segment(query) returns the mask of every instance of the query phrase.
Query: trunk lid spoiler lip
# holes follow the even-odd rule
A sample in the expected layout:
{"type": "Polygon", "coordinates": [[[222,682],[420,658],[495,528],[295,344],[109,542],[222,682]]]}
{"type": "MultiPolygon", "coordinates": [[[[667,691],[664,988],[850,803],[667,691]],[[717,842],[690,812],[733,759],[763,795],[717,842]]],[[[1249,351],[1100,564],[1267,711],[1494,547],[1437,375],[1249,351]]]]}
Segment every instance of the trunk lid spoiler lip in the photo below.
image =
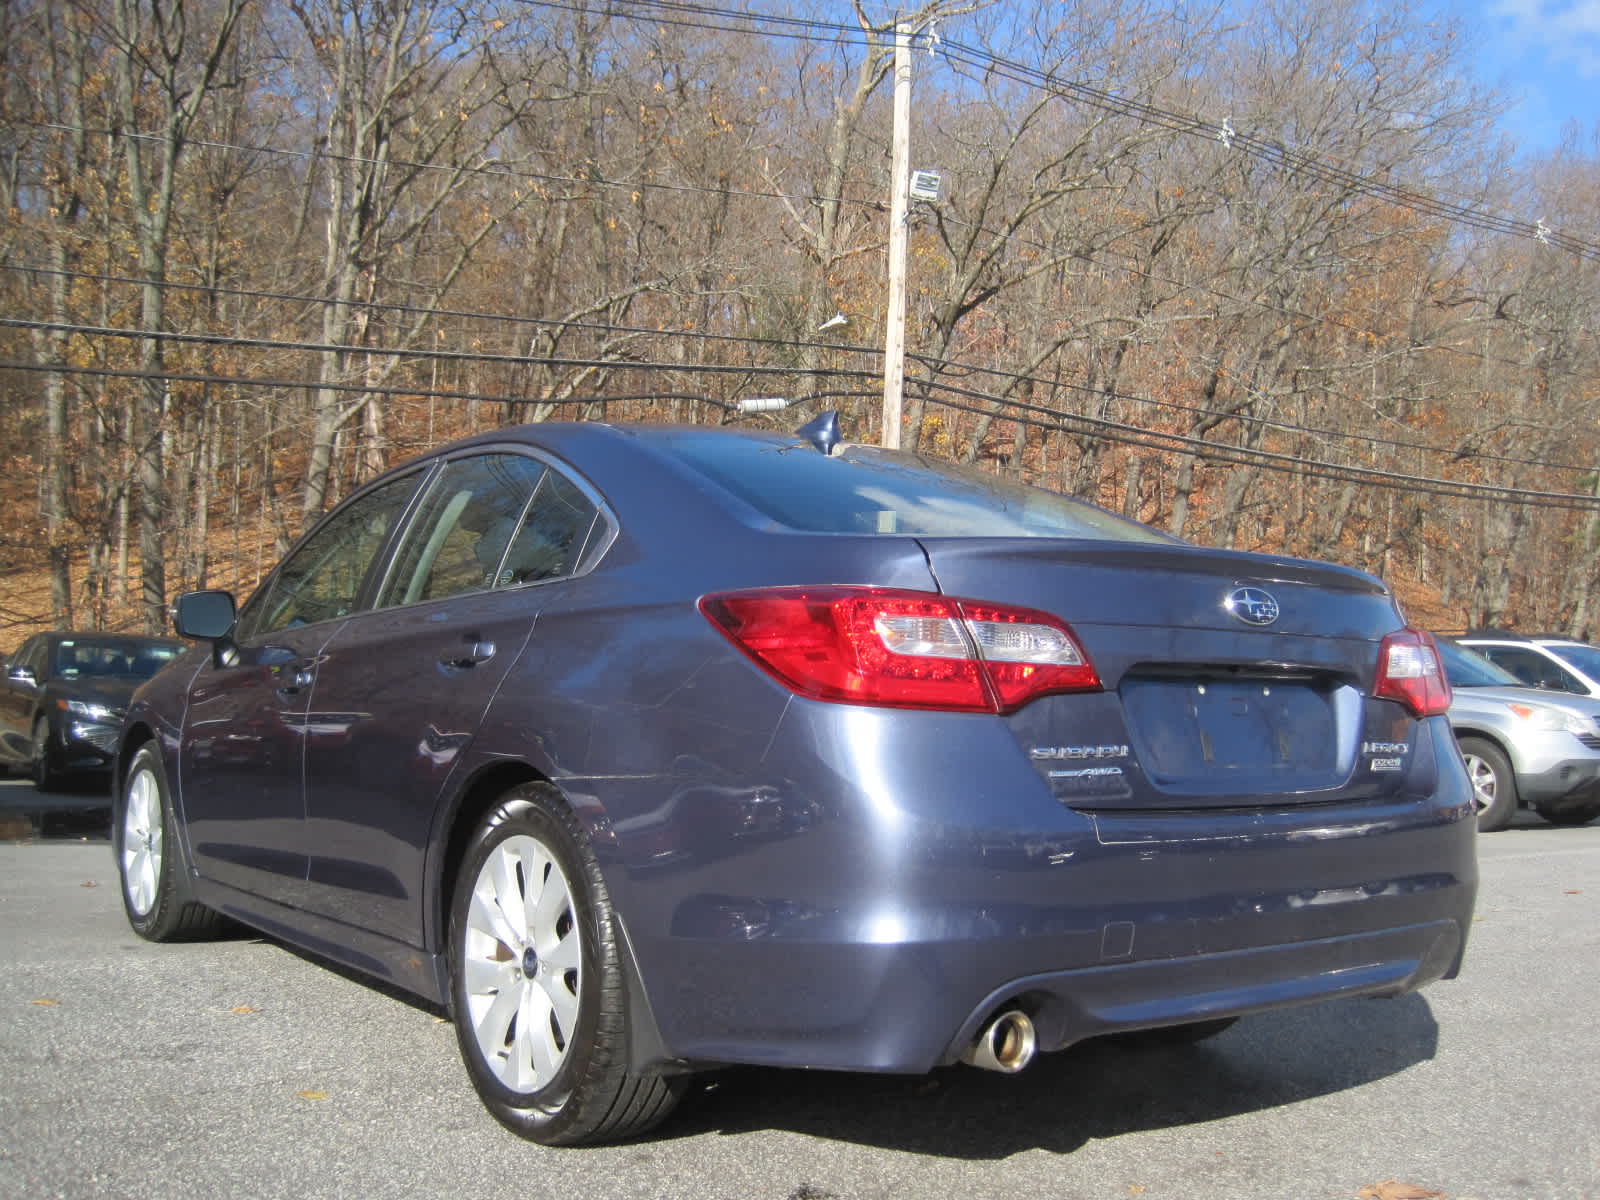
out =
{"type": "Polygon", "coordinates": [[[1389,596],[1393,593],[1379,577],[1360,569],[1323,561],[1245,551],[1204,548],[1188,544],[1109,542],[1097,539],[928,537],[917,537],[936,580],[940,579],[939,562],[999,558],[1031,558],[1042,563],[1053,562],[1061,566],[1088,565],[1138,570],[1166,570],[1233,579],[1237,582],[1313,586],[1358,593],[1389,596]]]}

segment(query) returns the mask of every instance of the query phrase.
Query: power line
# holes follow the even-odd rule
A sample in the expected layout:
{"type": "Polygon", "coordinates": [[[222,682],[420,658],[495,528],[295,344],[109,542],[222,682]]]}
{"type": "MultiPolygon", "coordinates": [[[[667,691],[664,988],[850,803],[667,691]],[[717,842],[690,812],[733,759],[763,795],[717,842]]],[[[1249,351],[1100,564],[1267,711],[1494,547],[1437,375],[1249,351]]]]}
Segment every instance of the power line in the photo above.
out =
{"type": "MultiPolygon", "coordinates": [[[[238,348],[346,354],[379,358],[426,359],[430,361],[479,362],[505,365],[542,365],[745,375],[779,376],[818,373],[803,367],[736,364],[680,363],[611,358],[583,358],[548,355],[508,355],[483,352],[388,346],[371,346],[282,340],[231,335],[149,330],[0,317],[0,326],[36,331],[238,348]]],[[[877,378],[877,372],[857,369],[829,369],[828,374],[854,378],[877,378]]],[[[312,381],[307,386],[322,386],[312,381]]]]}
{"type": "Polygon", "coordinates": [[[508,396],[464,390],[388,384],[343,383],[301,378],[246,376],[213,372],[153,372],[130,368],[115,368],[70,364],[52,364],[21,360],[0,360],[0,370],[134,380],[156,379],[161,381],[233,387],[252,387],[290,391],[328,390],[337,392],[435,399],[448,399],[500,404],[567,406],[588,406],[652,400],[687,400],[706,404],[731,412],[738,411],[736,405],[704,394],[656,392],[616,396],[577,396],[566,398],[508,396]]]}
{"type": "MultiPolygon", "coordinates": [[[[857,200],[842,196],[796,195],[779,191],[673,183],[639,179],[609,180],[592,176],[561,175],[521,170],[501,164],[462,166],[401,159],[379,160],[366,156],[190,138],[187,144],[224,151],[290,157],[305,161],[321,159],[490,176],[631,191],[652,190],[691,194],[782,200],[788,203],[834,203],[875,212],[882,207],[877,201],[857,200]]],[[[1236,296],[1209,285],[1175,280],[1120,262],[1114,262],[1077,250],[1071,256],[1090,263],[1163,282],[1201,294],[1365,336],[1382,337],[1383,333],[1333,318],[1273,304],[1257,298],[1236,296]]],[[[165,134],[141,133],[22,119],[16,123],[38,128],[108,137],[122,136],[151,141],[169,140],[165,134]]],[[[1028,247],[1055,253],[1056,249],[1024,234],[994,229],[943,212],[940,218],[949,224],[974,229],[1028,247]]],[[[1476,361],[1491,362],[1522,370],[1524,363],[1444,344],[1422,347],[1476,361]]],[[[546,0],[520,0],[526,4],[560,8],[569,7],[546,0]]],[[[335,301],[305,296],[307,303],[327,303],[335,301]]]]}
{"type": "MultiPolygon", "coordinates": [[[[1157,450],[1182,449],[1210,459],[1344,481],[1354,481],[1459,498],[1511,500],[1533,506],[1590,509],[1600,508],[1600,498],[1589,495],[1468,483],[1329,462],[1206,440],[1087,415],[1062,413],[1041,406],[936,381],[918,379],[913,384],[1025,413],[1043,413],[1053,419],[1047,427],[1068,433],[1092,429],[1108,439],[1157,450]]],[[[400,356],[508,364],[603,368],[618,371],[641,370],[773,376],[823,376],[875,380],[877,373],[850,369],[690,364],[650,361],[495,355],[477,352],[337,346],[88,326],[0,317],[0,326],[207,344],[315,351],[354,351],[383,357],[400,356]]],[[[68,374],[111,374],[131,378],[173,378],[165,374],[22,362],[15,369],[68,374]]],[[[416,396],[424,390],[392,385],[367,388],[359,384],[334,384],[333,390],[416,396]]],[[[252,377],[217,375],[195,376],[197,382],[256,385],[252,377]]],[[[272,380],[267,386],[315,390],[326,385],[308,380],[272,380]]],[[[964,411],[1029,422],[1024,418],[964,407],[964,411]]],[[[539,398],[515,397],[503,401],[539,403],[539,398]]],[[[488,395],[468,394],[461,398],[490,399],[488,395]]]]}
{"type": "MultiPolygon", "coordinates": [[[[1023,234],[1000,230],[960,218],[949,212],[940,211],[937,218],[944,223],[973,230],[1057,256],[1064,262],[1073,259],[1111,270],[1121,271],[1140,278],[1171,285],[1185,291],[1361,336],[1377,339],[1390,336],[1381,331],[1350,323],[1331,316],[1311,313],[1255,297],[1238,296],[1211,285],[1180,280],[1124,262],[1114,261],[1079,250],[1064,253],[1058,248],[1023,234]]],[[[1436,351],[1478,363],[1490,363],[1522,370],[1528,368],[1525,362],[1441,343],[1411,345],[1406,349],[1436,351]]]]}
{"type": "Polygon", "coordinates": [[[302,305],[334,305],[376,312],[391,312],[466,320],[479,320],[516,325],[676,337],[787,349],[811,349],[822,348],[857,351],[882,355],[882,348],[811,342],[799,340],[622,325],[595,321],[583,321],[407,304],[396,301],[342,300],[332,297],[166,280],[149,280],[133,277],[22,264],[0,263],[0,271],[161,288],[251,299],[279,300],[302,305]]]}
{"type": "MultiPolygon", "coordinates": [[[[1600,245],[1564,233],[1539,222],[1527,222],[1439,199],[1416,189],[1384,183],[1244,130],[1235,129],[1230,120],[1216,122],[1130,98],[943,37],[938,48],[946,60],[1087,104],[1101,111],[1131,118],[1143,124],[1216,142],[1292,174],[1340,187],[1414,211],[1474,228],[1529,240],[1585,258],[1600,260],[1600,245]]],[[[807,21],[667,0],[623,0],[626,7],[684,13],[744,23],[733,27],[706,23],[694,26],[739,33],[757,31],[747,27],[754,24],[801,24],[810,29],[824,29],[836,39],[871,44],[873,32],[840,23],[807,21]]],[[[520,0],[525,4],[561,8],[570,7],[552,0],[520,0]]]]}
{"type": "MultiPolygon", "coordinates": [[[[1234,127],[1129,98],[948,39],[940,39],[940,52],[951,62],[1081,102],[1108,113],[1129,117],[1144,124],[1217,142],[1283,170],[1468,227],[1529,240],[1588,259],[1600,260],[1600,246],[1551,228],[1542,221],[1521,221],[1435,198],[1413,188],[1384,183],[1234,127]]],[[[814,41],[825,31],[831,40],[875,45],[876,31],[839,23],[754,13],[666,0],[620,0],[620,6],[658,12],[690,13],[740,24],[685,23],[692,27],[744,34],[760,33],[814,41]]],[[[715,189],[703,185],[667,184],[650,181],[620,181],[518,170],[497,162],[470,166],[387,158],[383,163],[417,169],[488,175],[567,184],[793,200],[787,193],[750,189],[715,189]]],[[[302,158],[377,164],[374,158],[322,150],[308,151],[189,138],[187,144],[210,148],[302,158]]],[[[103,129],[18,118],[14,123],[39,128],[165,143],[170,135],[103,129]]],[[[558,0],[518,0],[526,6],[581,11],[558,0]]],[[[829,196],[827,201],[876,208],[876,203],[829,196]]]]}
{"type": "MultiPolygon", "coordinates": [[[[1103,401],[1145,405],[1311,436],[1434,454],[1455,460],[1469,458],[1525,466],[1584,473],[1596,470],[1593,464],[1566,463],[1487,452],[1300,424],[1252,414],[1122,393],[1088,385],[911,352],[907,357],[931,371],[982,374],[1011,381],[1074,391],[1103,401]]],[[[350,307],[452,318],[646,337],[682,338],[776,349],[815,350],[881,356],[881,347],[813,342],[543,318],[401,304],[397,302],[345,301],[299,294],[158,280],[154,286],[179,290],[309,304],[345,304],[350,307]]],[[[149,281],[129,277],[0,263],[0,270],[143,286],[149,281]]],[[[298,349],[330,349],[318,344],[295,344],[266,339],[268,346],[298,349]]],[[[445,352],[418,348],[413,352],[420,357],[445,357],[445,352]]],[[[346,347],[348,351],[382,354],[388,351],[346,347]]],[[[1505,359],[1505,365],[1523,366],[1505,359]]]]}
{"type": "MultiPolygon", "coordinates": [[[[1014,382],[1070,390],[1108,402],[1137,404],[1235,421],[1243,425],[1252,425],[1311,436],[1349,441],[1370,445],[1412,450],[1447,457],[1451,460],[1475,459],[1582,473],[1595,472],[1595,465],[1574,464],[1494,454],[1458,447],[1444,447],[1431,444],[1305,425],[1226,409],[1218,409],[1135,395],[1074,382],[1012,372],[999,368],[970,366],[969,373],[988,375],[1014,382]]],[[[928,355],[910,354],[910,358],[931,369],[963,365],[936,359],[928,355]]]]}
{"type": "MultiPolygon", "coordinates": [[[[1581,510],[1600,510],[1600,497],[1578,493],[1562,493],[1456,481],[1301,458],[1291,455],[1210,441],[1091,416],[1058,413],[1045,407],[941,384],[924,385],[990,403],[999,403],[1025,412],[1049,415],[1050,421],[1008,414],[1003,417],[1031,427],[1071,433],[1085,432],[1073,425],[1087,426],[1103,439],[1142,448],[1194,454],[1205,459],[1336,481],[1355,482],[1412,493],[1418,492],[1460,499],[1508,501],[1531,506],[1581,510]]],[[[943,405],[979,415],[997,415],[968,404],[942,400],[943,405]]]]}

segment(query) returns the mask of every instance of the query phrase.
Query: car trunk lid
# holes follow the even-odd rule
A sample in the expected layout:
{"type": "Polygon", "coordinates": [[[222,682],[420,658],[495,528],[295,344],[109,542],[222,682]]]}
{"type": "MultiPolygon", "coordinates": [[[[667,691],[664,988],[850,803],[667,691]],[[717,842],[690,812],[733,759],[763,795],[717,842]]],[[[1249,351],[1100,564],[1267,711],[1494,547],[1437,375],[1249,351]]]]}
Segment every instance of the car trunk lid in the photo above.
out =
{"type": "Polygon", "coordinates": [[[1103,694],[1039,699],[1008,717],[1023,749],[1063,802],[1082,808],[1181,807],[1316,801],[1395,792],[1411,773],[1415,720],[1400,704],[1371,698],[1382,638],[1404,624],[1382,582],[1364,573],[1327,564],[1185,546],[1005,539],[927,539],[922,543],[941,590],[950,595],[1025,606],[1051,613],[1069,624],[1100,675],[1103,694]]]}

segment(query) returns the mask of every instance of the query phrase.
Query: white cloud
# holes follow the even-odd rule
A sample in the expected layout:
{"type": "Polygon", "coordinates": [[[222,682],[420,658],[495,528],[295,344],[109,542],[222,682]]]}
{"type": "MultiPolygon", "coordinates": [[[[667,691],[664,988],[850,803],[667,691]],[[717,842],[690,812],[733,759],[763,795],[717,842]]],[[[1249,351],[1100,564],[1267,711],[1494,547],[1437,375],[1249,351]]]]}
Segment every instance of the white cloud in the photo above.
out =
{"type": "Polygon", "coordinates": [[[1488,0],[1483,11],[1499,33],[1529,49],[1541,52],[1554,64],[1570,67],[1584,78],[1600,78],[1600,0],[1577,0],[1573,2],[1558,0],[1488,0]]]}

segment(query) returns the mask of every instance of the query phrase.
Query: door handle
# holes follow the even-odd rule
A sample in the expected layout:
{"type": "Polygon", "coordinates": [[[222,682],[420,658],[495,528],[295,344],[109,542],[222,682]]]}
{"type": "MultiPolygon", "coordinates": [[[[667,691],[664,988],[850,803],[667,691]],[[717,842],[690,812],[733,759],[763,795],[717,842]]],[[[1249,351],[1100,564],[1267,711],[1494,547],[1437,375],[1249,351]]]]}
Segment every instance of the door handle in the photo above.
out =
{"type": "Polygon", "coordinates": [[[456,657],[441,660],[441,665],[458,669],[467,669],[492,658],[496,652],[496,645],[491,641],[482,640],[473,635],[469,635],[463,640],[468,644],[462,654],[456,657]]]}
{"type": "Polygon", "coordinates": [[[280,674],[277,690],[281,695],[290,696],[298,694],[301,690],[310,688],[315,680],[315,670],[307,665],[295,669],[285,681],[280,674]]]}

